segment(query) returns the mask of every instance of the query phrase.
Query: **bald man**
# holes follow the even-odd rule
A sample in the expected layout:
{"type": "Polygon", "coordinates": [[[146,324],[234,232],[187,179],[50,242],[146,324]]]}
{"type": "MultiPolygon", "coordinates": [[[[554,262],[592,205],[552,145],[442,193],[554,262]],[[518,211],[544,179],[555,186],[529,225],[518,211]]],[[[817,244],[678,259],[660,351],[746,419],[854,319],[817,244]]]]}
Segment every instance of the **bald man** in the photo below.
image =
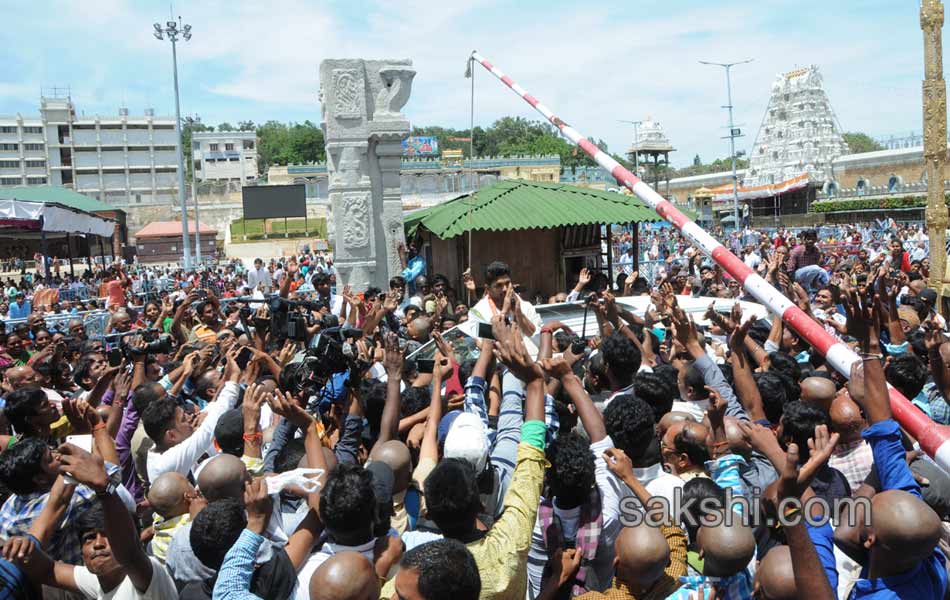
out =
{"type": "Polygon", "coordinates": [[[369,560],[359,553],[354,551],[344,551],[335,554],[325,561],[314,573],[310,581],[310,600],[377,600],[380,590],[379,581],[372,564],[369,560]]]}
{"type": "Polygon", "coordinates": [[[417,317],[410,322],[407,327],[407,331],[408,337],[412,340],[423,344],[429,341],[432,325],[430,319],[426,317],[417,317]]]}
{"type": "Polygon", "coordinates": [[[705,464],[710,458],[707,448],[707,438],[710,434],[709,428],[702,424],[691,420],[676,421],[669,427],[661,439],[661,454],[664,464],[669,467],[671,473],[686,481],[698,476],[707,476],[705,472],[705,464]]]}
{"type": "Polygon", "coordinates": [[[688,420],[692,421],[694,420],[689,413],[673,411],[667,413],[662,416],[658,424],[658,435],[662,438],[671,426],[675,423],[682,422],[688,420]]]}
{"type": "Polygon", "coordinates": [[[151,484],[147,497],[150,505],[156,513],[153,519],[154,536],[151,543],[152,554],[164,563],[169,545],[176,531],[190,523],[190,516],[189,512],[191,499],[196,495],[194,486],[182,475],[176,472],[169,472],[161,475],[151,484]]]}
{"type": "Polygon", "coordinates": [[[837,394],[837,390],[834,382],[827,378],[821,377],[809,377],[802,380],[801,385],[801,401],[817,406],[826,411],[830,411],[831,404],[837,394]]]}
{"type": "Polygon", "coordinates": [[[394,514],[390,524],[401,534],[405,532],[408,526],[408,516],[405,505],[405,495],[411,481],[411,473],[412,469],[410,452],[406,444],[398,440],[390,440],[379,444],[375,445],[370,455],[370,460],[378,461],[387,464],[392,470],[394,477],[393,492],[393,504],[394,514]]]}
{"type": "Polygon", "coordinates": [[[830,409],[831,431],[839,433],[840,437],[828,464],[833,468],[837,469],[846,477],[852,490],[857,490],[871,471],[873,467],[874,458],[870,445],[862,438],[861,433],[867,426],[867,422],[859,407],[850,397],[846,390],[842,391],[833,401],[830,409]]]}
{"type": "Polygon", "coordinates": [[[623,528],[616,539],[614,563],[615,575],[611,587],[604,592],[592,591],[575,598],[575,600],[605,600],[610,598],[635,597],[665,598],[679,587],[679,578],[686,575],[687,540],[684,531],[678,526],[665,526],[658,528],[645,523],[632,527],[623,528]]]}
{"type": "Polygon", "coordinates": [[[752,529],[742,524],[740,519],[734,519],[731,525],[724,523],[716,525],[701,525],[697,534],[697,546],[703,562],[703,576],[708,577],[727,577],[738,576],[747,580],[743,584],[737,582],[733,585],[747,585],[747,589],[751,588],[752,581],[747,568],[755,553],[755,541],[752,529]]]}
{"type": "Polygon", "coordinates": [[[246,467],[240,458],[231,455],[221,454],[203,463],[197,478],[198,486],[202,494],[209,502],[227,498],[231,498],[243,502],[245,486],[245,482],[249,480],[249,476],[246,467]]]}
{"type": "Polygon", "coordinates": [[[766,600],[797,600],[798,596],[795,584],[794,575],[791,559],[791,553],[789,547],[783,545],[774,547],[768,552],[757,568],[754,581],[754,597],[766,600]]]}

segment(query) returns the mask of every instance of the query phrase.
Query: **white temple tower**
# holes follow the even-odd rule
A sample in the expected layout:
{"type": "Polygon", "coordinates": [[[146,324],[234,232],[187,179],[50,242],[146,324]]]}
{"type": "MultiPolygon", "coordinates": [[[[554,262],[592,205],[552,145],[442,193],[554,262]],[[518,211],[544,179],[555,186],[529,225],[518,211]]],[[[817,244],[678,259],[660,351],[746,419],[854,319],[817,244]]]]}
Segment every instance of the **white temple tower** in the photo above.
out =
{"type": "Polygon", "coordinates": [[[831,164],[834,159],[849,152],[828,97],[822,87],[822,77],[817,66],[813,65],[778,75],[772,85],[770,101],[750,156],[750,166],[743,183],[743,187],[750,187],[775,184],[806,174],[813,185],[820,185],[831,178],[831,164]]]}

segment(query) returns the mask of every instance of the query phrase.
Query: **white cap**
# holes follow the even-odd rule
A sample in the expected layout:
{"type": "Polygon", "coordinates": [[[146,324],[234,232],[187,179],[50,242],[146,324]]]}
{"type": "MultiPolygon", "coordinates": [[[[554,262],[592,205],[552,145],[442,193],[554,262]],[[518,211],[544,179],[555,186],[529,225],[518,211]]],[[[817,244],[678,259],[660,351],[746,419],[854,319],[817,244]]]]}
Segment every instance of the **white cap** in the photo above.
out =
{"type": "Polygon", "coordinates": [[[445,458],[455,458],[464,460],[472,464],[478,474],[484,470],[488,459],[489,446],[484,423],[473,413],[462,413],[453,422],[446,437],[443,448],[443,454],[445,458]]]}

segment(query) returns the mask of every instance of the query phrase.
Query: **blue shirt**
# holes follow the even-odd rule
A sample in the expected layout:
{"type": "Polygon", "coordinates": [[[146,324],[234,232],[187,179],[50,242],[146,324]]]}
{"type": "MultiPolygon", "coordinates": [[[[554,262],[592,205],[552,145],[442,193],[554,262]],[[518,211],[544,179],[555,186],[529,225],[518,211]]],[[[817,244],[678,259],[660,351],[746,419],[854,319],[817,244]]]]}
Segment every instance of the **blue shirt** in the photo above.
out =
{"type": "Polygon", "coordinates": [[[22,304],[14,302],[9,305],[9,319],[26,319],[32,312],[31,302],[25,299],[22,304]]]}
{"type": "Polygon", "coordinates": [[[245,528],[238,539],[225,556],[223,563],[216,580],[212,596],[213,600],[260,600],[260,597],[250,592],[251,581],[254,569],[254,562],[258,549],[264,541],[263,537],[245,528]]]}
{"type": "MultiPolygon", "coordinates": [[[[866,565],[862,569],[861,576],[854,585],[850,598],[855,600],[860,598],[891,599],[909,598],[938,600],[943,598],[946,590],[948,577],[943,553],[935,547],[932,554],[909,571],[893,576],[869,579],[866,565]]],[[[863,431],[862,436],[871,446],[874,458],[874,465],[882,490],[903,490],[922,500],[919,486],[915,480],[905,458],[905,453],[901,443],[899,426],[892,418],[874,424],[863,431]]],[[[830,527],[810,529],[809,533],[819,551],[819,557],[826,572],[835,571],[835,561],[832,553],[818,549],[831,547],[832,532],[830,527]]]]}

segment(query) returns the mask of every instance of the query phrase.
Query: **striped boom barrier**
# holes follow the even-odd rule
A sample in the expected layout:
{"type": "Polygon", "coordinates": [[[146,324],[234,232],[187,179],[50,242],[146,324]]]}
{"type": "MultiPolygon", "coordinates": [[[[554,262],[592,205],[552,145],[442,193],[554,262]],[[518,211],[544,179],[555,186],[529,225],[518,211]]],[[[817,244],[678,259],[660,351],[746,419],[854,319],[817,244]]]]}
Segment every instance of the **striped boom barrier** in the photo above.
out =
{"type": "MultiPolygon", "coordinates": [[[[743,285],[744,289],[770,310],[777,315],[826,358],[826,362],[847,378],[850,378],[851,367],[860,357],[827,331],[714,238],[631,172],[558,117],[552,111],[476,51],[470,56],[500,80],[540,113],[570,141],[579,147],[602,167],[608,170],[614,178],[650,206],[662,217],[673,225],[688,239],[743,285]]],[[[919,442],[922,449],[946,471],[950,473],[950,428],[935,423],[894,388],[888,385],[893,417],[919,442]]]]}

